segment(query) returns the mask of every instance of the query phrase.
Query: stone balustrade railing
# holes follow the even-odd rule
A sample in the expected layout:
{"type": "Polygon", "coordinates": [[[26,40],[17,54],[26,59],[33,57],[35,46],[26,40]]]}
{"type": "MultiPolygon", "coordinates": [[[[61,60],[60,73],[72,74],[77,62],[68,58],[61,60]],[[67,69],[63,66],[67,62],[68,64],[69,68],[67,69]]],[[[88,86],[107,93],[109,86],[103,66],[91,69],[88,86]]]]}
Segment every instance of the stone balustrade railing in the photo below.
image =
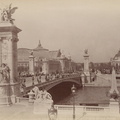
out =
{"type": "MultiPolygon", "coordinates": [[[[75,108],[76,112],[81,112],[79,111],[86,112],[106,112],[110,111],[110,108],[109,107],[105,107],[93,106],[80,106],[76,105],[75,108]]],[[[64,111],[71,110],[72,111],[73,110],[73,106],[71,105],[55,105],[55,108],[59,111],[64,111]]]]}

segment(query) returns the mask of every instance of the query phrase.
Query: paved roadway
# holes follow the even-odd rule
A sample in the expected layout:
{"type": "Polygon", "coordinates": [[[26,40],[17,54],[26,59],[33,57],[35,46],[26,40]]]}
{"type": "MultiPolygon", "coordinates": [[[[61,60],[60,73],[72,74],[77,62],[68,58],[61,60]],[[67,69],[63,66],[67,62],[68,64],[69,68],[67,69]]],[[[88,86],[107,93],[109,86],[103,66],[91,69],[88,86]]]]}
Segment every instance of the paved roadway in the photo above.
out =
{"type": "MultiPolygon", "coordinates": [[[[16,104],[14,105],[13,105],[9,107],[1,107],[0,110],[0,120],[49,120],[48,113],[47,111],[42,113],[43,114],[35,114],[33,113],[34,107],[33,105],[28,105],[30,104],[24,105],[20,104],[16,104]]],[[[120,115],[118,114],[110,114],[110,113],[106,111],[102,112],[98,111],[85,112],[80,110],[81,111],[76,111],[76,120],[120,120],[120,115]]],[[[71,110],[67,109],[63,110],[59,110],[58,113],[57,120],[73,120],[73,112],[71,108],[71,110]]]]}

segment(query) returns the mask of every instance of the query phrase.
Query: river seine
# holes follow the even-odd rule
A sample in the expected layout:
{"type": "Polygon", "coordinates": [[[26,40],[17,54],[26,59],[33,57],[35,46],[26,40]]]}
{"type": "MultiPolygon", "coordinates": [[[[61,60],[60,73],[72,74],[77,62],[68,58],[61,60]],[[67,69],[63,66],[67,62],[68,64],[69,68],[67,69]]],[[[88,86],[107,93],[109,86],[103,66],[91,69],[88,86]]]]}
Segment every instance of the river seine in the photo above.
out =
{"type": "MultiPolygon", "coordinates": [[[[73,97],[72,93],[64,99],[56,103],[56,104],[63,105],[72,105],[73,103],[73,97]]],[[[81,94],[81,89],[77,90],[74,96],[75,98],[75,104],[78,105],[79,105],[79,101],[80,103],[79,99],[80,100],[79,98],[81,97],[80,92],[81,94]]]]}

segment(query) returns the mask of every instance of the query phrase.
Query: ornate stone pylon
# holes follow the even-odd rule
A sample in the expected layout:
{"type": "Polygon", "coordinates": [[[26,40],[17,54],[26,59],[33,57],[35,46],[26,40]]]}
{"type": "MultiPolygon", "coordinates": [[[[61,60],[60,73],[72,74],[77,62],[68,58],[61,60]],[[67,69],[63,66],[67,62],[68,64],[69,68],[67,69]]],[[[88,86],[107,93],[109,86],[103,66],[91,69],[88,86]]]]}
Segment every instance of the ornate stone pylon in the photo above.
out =
{"type": "MultiPolygon", "coordinates": [[[[8,82],[7,83],[3,81],[3,82],[0,82],[0,104],[4,105],[8,105],[15,102],[16,101],[16,97],[20,95],[20,85],[18,77],[17,68],[17,49],[18,35],[17,35],[21,30],[14,25],[13,22],[14,19],[11,18],[11,14],[13,14],[17,8],[18,7],[11,8],[11,3],[9,7],[4,9],[1,14],[0,30],[0,47],[0,64],[4,63],[5,64],[10,68],[10,77],[8,82]]],[[[3,80],[2,76],[1,78],[1,81],[3,80]]]]}
{"type": "Polygon", "coordinates": [[[112,73],[112,77],[111,84],[111,88],[109,92],[110,92],[110,94],[114,93],[115,91],[118,95],[119,93],[119,92],[117,88],[116,75],[114,67],[113,66],[112,73]]]}
{"type": "Polygon", "coordinates": [[[111,88],[109,92],[110,92],[110,104],[109,104],[111,112],[113,112],[117,114],[119,113],[119,101],[118,96],[119,98],[119,92],[117,88],[116,75],[114,67],[113,66],[112,74],[111,87],[111,88]]]}
{"type": "Polygon", "coordinates": [[[87,79],[88,83],[90,83],[90,79],[89,66],[89,56],[87,48],[84,52],[84,73],[87,79]]]}
{"type": "Polygon", "coordinates": [[[33,54],[33,51],[32,51],[29,57],[29,72],[32,76],[33,75],[35,74],[34,67],[35,66],[34,63],[34,58],[35,58],[33,54]]]}

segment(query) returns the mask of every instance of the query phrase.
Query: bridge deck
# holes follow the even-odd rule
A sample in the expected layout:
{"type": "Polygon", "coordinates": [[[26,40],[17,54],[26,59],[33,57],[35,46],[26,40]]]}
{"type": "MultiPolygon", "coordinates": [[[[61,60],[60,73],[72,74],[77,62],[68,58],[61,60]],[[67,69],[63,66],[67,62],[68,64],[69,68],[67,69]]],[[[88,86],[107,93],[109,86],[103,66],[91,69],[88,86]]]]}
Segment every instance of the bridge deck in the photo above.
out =
{"type": "MultiPolygon", "coordinates": [[[[35,78],[34,83],[34,85],[32,83],[32,78],[25,78],[26,80],[26,86],[24,90],[24,94],[25,94],[31,90],[34,86],[37,86],[40,88],[40,87],[44,87],[55,83],[60,83],[64,81],[66,81],[72,79],[73,79],[73,82],[75,78],[80,78],[80,74],[73,74],[75,75],[70,75],[66,77],[62,78],[60,78],[52,80],[47,80],[46,82],[45,78],[42,78],[40,83],[37,82],[37,78],[35,78]]],[[[78,82],[79,84],[79,81],[78,82]]]]}

